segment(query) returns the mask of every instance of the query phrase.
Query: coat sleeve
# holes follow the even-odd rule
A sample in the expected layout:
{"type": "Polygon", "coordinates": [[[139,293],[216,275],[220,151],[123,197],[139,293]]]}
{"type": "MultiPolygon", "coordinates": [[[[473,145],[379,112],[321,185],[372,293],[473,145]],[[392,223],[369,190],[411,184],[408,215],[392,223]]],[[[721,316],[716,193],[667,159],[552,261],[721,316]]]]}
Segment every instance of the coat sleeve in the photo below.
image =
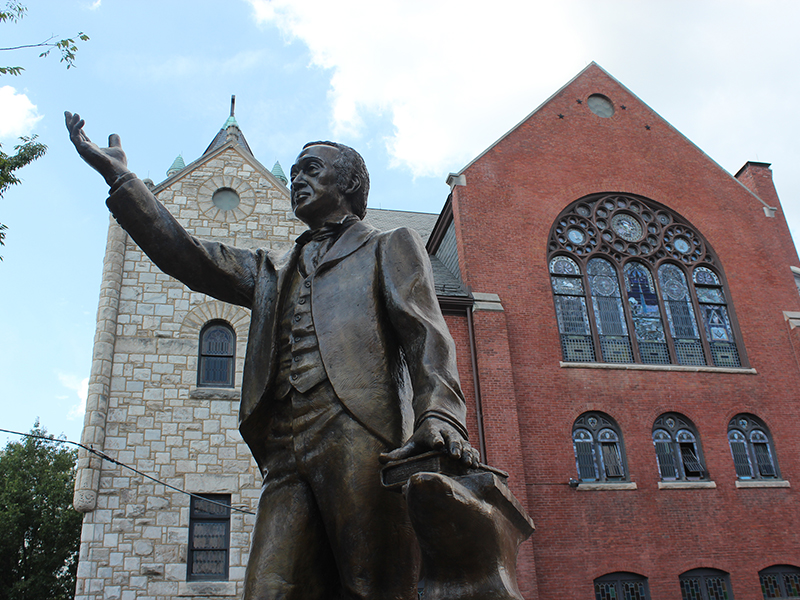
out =
{"type": "Polygon", "coordinates": [[[450,422],[467,440],[468,436],[465,425],[466,408],[457,373],[455,346],[441,312],[436,295],[431,265],[422,240],[416,232],[407,228],[401,228],[388,233],[380,255],[383,291],[389,318],[402,348],[413,388],[414,430],[425,418],[434,417],[450,422]]]}
{"type": "Polygon", "coordinates": [[[198,239],[188,233],[140,180],[132,178],[112,192],[107,201],[107,205],[118,222],[162,271],[179,280],[193,290],[207,294],[220,300],[250,308],[253,302],[259,258],[258,253],[215,242],[198,239]]]}

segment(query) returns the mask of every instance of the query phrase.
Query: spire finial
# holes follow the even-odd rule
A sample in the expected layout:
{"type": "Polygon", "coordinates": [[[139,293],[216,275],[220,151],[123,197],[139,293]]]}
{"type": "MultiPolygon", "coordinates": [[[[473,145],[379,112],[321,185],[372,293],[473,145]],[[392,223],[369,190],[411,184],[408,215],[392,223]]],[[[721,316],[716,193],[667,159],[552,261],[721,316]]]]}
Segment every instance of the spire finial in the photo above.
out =
{"type": "Polygon", "coordinates": [[[235,95],[232,95],[231,98],[231,103],[230,116],[233,117],[234,117],[235,104],[235,95]]]}

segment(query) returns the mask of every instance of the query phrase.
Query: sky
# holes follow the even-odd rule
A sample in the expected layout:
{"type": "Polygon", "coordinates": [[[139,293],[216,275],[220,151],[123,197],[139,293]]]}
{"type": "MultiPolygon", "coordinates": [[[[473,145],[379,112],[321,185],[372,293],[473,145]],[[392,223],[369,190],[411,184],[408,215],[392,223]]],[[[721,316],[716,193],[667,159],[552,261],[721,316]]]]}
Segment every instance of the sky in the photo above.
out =
{"type": "MultiPolygon", "coordinates": [[[[329,138],[356,147],[365,157],[372,179],[370,207],[439,213],[447,197],[446,175],[460,170],[594,60],[732,174],[749,160],[773,163],[774,180],[795,240],[800,239],[800,109],[800,35],[800,2],[764,0],[564,0],[495,0],[491,3],[468,0],[191,0],[28,0],[28,13],[18,24],[0,23],[0,48],[88,34],[91,40],[79,44],[75,67],[67,70],[55,54],[41,59],[37,50],[0,51],[0,66],[24,66],[21,76],[0,75],[0,144],[10,153],[19,135],[35,135],[50,148],[45,156],[16,173],[23,181],[0,197],[0,221],[9,227],[0,272],[0,428],[28,432],[37,418],[49,432],[80,440],[108,221],[105,182],[76,155],[64,128],[63,111],[79,112],[86,120],[85,132],[103,146],[109,133],[119,133],[132,171],[160,183],[178,153],[188,163],[200,156],[227,119],[231,95],[236,94],[236,118],[256,158],[270,169],[277,159],[287,173],[303,142],[329,138]]],[[[0,433],[0,447],[11,438],[0,433]]]]}

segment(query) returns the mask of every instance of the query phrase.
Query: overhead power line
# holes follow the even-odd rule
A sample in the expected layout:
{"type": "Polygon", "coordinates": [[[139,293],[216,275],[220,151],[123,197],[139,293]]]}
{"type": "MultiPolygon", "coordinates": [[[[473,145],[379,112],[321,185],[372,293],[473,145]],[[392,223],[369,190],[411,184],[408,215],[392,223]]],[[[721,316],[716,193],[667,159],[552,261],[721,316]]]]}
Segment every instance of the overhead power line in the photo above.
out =
{"type": "Polygon", "coordinates": [[[61,444],[69,444],[81,448],[105,461],[118,465],[165,487],[203,501],[225,507],[238,512],[246,514],[254,515],[254,512],[232,505],[226,504],[189,492],[167,483],[137,469],[113,458],[102,452],[77,442],[69,440],[50,437],[28,433],[19,432],[0,428],[0,432],[7,433],[24,437],[43,440],[47,442],[61,444]]]}

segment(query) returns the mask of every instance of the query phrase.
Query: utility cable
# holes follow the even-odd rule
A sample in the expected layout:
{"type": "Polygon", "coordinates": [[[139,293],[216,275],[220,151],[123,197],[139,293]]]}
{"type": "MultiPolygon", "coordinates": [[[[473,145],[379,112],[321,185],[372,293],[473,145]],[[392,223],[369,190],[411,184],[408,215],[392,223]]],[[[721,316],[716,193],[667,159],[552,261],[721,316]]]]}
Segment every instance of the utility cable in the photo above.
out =
{"type": "Polygon", "coordinates": [[[128,469],[139,475],[155,482],[168,488],[202,501],[218,505],[241,513],[254,515],[254,512],[207,498],[184,490],[160,480],[135,468],[113,458],[102,452],[74,441],[14,431],[0,428],[0,432],[12,434],[34,439],[38,439],[53,443],[61,443],[74,445],[85,450],[101,459],[128,469]]]}

